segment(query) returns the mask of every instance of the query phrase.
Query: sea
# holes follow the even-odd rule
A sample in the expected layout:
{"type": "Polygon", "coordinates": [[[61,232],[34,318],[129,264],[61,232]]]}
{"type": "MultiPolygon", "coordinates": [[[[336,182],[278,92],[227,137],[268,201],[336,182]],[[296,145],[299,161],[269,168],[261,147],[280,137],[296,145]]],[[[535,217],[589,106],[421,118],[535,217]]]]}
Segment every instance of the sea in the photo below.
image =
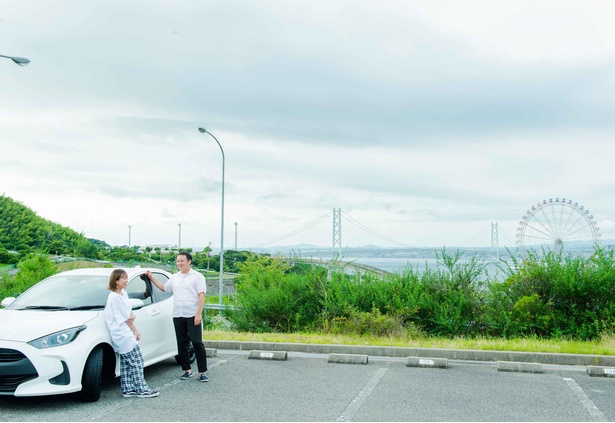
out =
{"type": "Polygon", "coordinates": [[[507,275],[505,269],[512,264],[509,253],[503,249],[497,252],[487,248],[478,248],[456,249],[446,251],[423,248],[384,249],[374,248],[348,248],[336,253],[330,249],[307,248],[303,247],[273,254],[289,257],[297,257],[305,259],[336,260],[361,264],[392,273],[400,274],[409,268],[416,272],[421,273],[427,269],[433,270],[446,269],[441,258],[444,253],[451,256],[459,254],[458,264],[462,265],[473,259],[484,265],[486,273],[485,279],[492,280],[504,280],[507,275]]]}

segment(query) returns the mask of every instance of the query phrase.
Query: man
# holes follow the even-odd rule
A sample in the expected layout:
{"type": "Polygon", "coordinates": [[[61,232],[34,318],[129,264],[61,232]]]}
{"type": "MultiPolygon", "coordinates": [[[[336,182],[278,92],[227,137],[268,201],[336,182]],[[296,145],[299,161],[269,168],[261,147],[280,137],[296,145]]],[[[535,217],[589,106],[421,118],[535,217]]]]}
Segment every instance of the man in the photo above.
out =
{"type": "Polygon", "coordinates": [[[192,376],[188,350],[188,342],[192,342],[196,357],[200,382],[208,382],[207,372],[206,351],[202,339],[202,315],[206,291],[206,284],[204,276],[191,268],[192,256],[186,252],[180,252],[176,259],[176,265],[179,270],[164,284],[154,278],[150,271],[145,272],[150,279],[161,291],[173,292],[173,320],[176,336],[178,351],[178,360],[184,372],[180,379],[187,380],[192,376]]]}

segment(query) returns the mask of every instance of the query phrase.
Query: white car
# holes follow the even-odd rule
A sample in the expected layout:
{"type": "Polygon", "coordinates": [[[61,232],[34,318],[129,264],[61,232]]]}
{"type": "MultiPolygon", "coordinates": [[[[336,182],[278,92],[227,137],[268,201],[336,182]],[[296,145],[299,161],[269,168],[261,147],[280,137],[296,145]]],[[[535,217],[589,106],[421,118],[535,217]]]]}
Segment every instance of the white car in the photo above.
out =
{"type": "MultiPolygon", "coordinates": [[[[109,334],[104,317],[104,308],[109,292],[107,288],[112,268],[96,268],[66,271],[52,276],[38,283],[16,298],[5,298],[1,303],[5,308],[0,310],[0,395],[25,396],[38,396],[79,392],[83,401],[97,401],[100,396],[102,380],[119,376],[119,360],[112,348],[109,334]]],[[[145,367],[177,355],[177,349],[172,317],[172,293],[160,291],[145,275],[146,268],[125,268],[129,281],[127,289],[136,319],[135,324],[141,333],[140,348],[144,357],[145,367]]],[[[156,269],[149,269],[159,281],[164,283],[171,276],[167,271],[156,269]]]]}

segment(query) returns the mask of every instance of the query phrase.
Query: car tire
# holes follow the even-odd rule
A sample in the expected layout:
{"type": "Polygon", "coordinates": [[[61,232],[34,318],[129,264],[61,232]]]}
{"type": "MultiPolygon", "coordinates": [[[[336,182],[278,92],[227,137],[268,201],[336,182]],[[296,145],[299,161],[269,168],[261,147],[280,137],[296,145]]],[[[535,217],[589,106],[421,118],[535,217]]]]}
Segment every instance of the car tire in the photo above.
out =
{"type": "MultiPolygon", "coordinates": [[[[191,342],[188,342],[188,343],[189,363],[192,364],[196,359],[196,354],[195,354],[193,346],[191,342]]],[[[177,354],[175,357],[176,362],[181,365],[180,360],[179,362],[179,357],[177,354]]]]}
{"type": "Polygon", "coordinates": [[[87,402],[93,402],[98,401],[101,395],[102,376],[103,366],[103,348],[98,345],[90,354],[85,364],[82,379],[82,389],[80,395],[80,400],[87,402]]]}

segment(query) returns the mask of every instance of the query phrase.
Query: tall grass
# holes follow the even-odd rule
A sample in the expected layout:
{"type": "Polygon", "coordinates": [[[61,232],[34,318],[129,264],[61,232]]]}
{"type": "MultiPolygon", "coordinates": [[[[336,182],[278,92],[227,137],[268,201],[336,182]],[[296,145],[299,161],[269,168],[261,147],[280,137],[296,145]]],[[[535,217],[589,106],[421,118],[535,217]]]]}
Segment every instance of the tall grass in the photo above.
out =
{"type": "Polygon", "coordinates": [[[341,271],[329,273],[324,268],[304,266],[296,270],[275,259],[261,257],[246,262],[241,269],[242,279],[237,285],[237,296],[233,299],[239,310],[224,312],[237,331],[292,333],[308,332],[406,338],[423,336],[454,339],[459,337],[512,339],[523,337],[546,339],[594,340],[613,332],[615,321],[615,259],[613,251],[597,248],[589,257],[546,251],[531,254],[522,261],[513,258],[514,266],[508,266],[506,281],[491,280],[486,271],[487,264],[477,256],[462,261],[460,252],[450,253],[444,250],[437,254],[440,266],[436,269],[426,269],[422,272],[410,267],[401,273],[382,277],[373,274],[349,275],[341,271]]]}

